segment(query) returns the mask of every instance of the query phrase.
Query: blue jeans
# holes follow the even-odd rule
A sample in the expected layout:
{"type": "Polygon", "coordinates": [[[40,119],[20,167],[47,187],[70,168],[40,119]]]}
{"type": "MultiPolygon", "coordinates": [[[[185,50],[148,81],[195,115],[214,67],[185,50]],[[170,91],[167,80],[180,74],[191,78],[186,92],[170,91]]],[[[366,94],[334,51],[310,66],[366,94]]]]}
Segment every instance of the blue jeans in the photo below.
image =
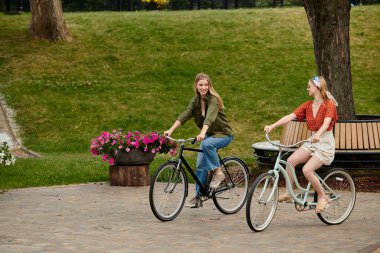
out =
{"type": "MultiPolygon", "coordinates": [[[[204,187],[208,188],[207,184],[208,178],[208,172],[217,168],[220,167],[219,156],[218,158],[217,150],[228,146],[233,139],[233,136],[215,137],[210,136],[206,135],[205,139],[201,142],[200,149],[204,151],[198,153],[196,168],[196,173],[195,173],[197,177],[204,187]]],[[[199,197],[200,193],[198,184],[196,184],[196,197],[199,197]]]]}

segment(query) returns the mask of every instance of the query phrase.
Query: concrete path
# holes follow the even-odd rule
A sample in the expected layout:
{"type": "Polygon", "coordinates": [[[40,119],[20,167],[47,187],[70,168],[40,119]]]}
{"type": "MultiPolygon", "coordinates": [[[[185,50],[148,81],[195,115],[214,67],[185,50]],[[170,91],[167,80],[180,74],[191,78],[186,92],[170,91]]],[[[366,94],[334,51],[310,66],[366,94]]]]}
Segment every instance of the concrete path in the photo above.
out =
{"type": "Polygon", "coordinates": [[[99,183],[56,187],[48,187],[13,190],[0,194],[0,252],[68,252],[108,252],[112,253],[125,252],[346,252],[380,252],[380,193],[358,193],[355,209],[347,221],[337,226],[327,226],[320,221],[313,211],[298,213],[291,204],[280,204],[275,217],[268,229],[261,233],[253,233],[246,224],[245,215],[245,207],[236,215],[223,215],[214,206],[211,200],[204,203],[204,207],[199,209],[184,208],[180,215],[173,221],[164,223],[157,220],[151,212],[148,197],[149,187],[116,187],[99,183]]]}

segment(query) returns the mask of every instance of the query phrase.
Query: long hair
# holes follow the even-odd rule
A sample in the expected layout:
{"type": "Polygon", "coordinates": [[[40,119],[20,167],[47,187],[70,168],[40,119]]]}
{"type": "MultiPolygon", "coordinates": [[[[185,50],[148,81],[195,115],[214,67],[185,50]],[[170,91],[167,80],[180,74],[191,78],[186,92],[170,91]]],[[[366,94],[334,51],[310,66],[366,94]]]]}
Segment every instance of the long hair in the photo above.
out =
{"type": "Polygon", "coordinates": [[[320,86],[318,87],[321,94],[322,99],[325,100],[329,99],[327,95],[328,90],[326,81],[323,76],[318,76],[320,82],[320,86]]]}
{"type": "Polygon", "coordinates": [[[317,86],[320,92],[321,96],[323,100],[328,100],[328,99],[332,100],[335,104],[337,107],[338,105],[338,104],[336,100],[328,90],[327,83],[323,76],[318,76],[319,85],[317,85],[315,81],[316,81],[314,77],[312,80],[317,86]]]}
{"type": "Polygon", "coordinates": [[[216,91],[213,86],[211,80],[207,74],[203,73],[198,73],[195,78],[194,85],[194,90],[196,95],[198,95],[198,90],[197,92],[196,86],[198,82],[198,81],[203,80],[207,80],[209,86],[209,90],[210,94],[216,96],[218,99],[219,103],[219,107],[220,109],[224,109],[224,105],[223,101],[221,97],[216,91]]]}

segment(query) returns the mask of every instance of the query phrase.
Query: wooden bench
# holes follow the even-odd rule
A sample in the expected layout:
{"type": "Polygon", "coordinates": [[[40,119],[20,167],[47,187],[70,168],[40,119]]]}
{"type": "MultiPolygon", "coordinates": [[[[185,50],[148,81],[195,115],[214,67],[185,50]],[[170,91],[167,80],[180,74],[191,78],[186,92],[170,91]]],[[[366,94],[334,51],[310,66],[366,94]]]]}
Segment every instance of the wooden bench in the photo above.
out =
{"type": "MultiPolygon", "coordinates": [[[[328,167],[336,167],[348,169],[365,170],[371,170],[375,169],[380,170],[380,116],[358,116],[358,120],[338,121],[333,128],[336,152],[334,162],[328,167]]],[[[301,122],[291,121],[283,129],[279,142],[285,145],[290,145],[302,140],[304,140],[311,136],[311,131],[307,130],[306,122],[301,122]]],[[[256,156],[258,164],[261,165],[273,166],[274,159],[277,148],[266,142],[262,142],[251,145],[254,149],[254,156],[256,156]]],[[[293,153],[291,149],[289,154],[293,153]]]]}
{"type": "MultiPolygon", "coordinates": [[[[348,121],[344,122],[337,122],[334,127],[333,131],[335,139],[335,145],[336,151],[365,151],[376,150],[380,151],[380,122],[372,121],[374,122],[368,121],[361,122],[359,121],[348,121]]],[[[285,126],[282,133],[281,138],[279,142],[285,145],[290,145],[307,138],[311,136],[311,132],[307,129],[306,122],[298,122],[292,121],[285,126]]]]}

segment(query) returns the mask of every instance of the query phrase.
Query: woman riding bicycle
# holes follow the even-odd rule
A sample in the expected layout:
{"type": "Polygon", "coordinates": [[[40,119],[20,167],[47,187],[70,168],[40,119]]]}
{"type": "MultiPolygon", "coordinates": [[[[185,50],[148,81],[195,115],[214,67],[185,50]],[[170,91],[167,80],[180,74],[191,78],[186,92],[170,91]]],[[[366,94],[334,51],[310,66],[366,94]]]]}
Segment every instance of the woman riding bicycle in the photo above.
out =
{"type": "MultiPolygon", "coordinates": [[[[306,143],[298,149],[288,158],[287,162],[294,168],[299,164],[305,163],[302,170],[305,177],[312,185],[318,194],[318,202],[316,208],[316,213],[322,212],[327,206],[330,201],[326,195],[318,179],[313,173],[323,165],[330,165],[334,159],[335,151],[335,141],[332,131],[334,123],[338,120],[336,108],[338,104],[331,94],[327,91],[327,85],[325,79],[321,76],[317,76],[308,81],[307,91],[309,95],[315,98],[302,104],[292,113],[285,116],[273,124],[265,126],[264,131],[268,133],[277,126],[283,125],[295,119],[299,121],[306,120],[307,127],[312,132],[312,136],[310,137],[311,143],[306,143]]],[[[279,197],[279,202],[290,202],[292,198],[289,191],[279,197]]],[[[286,170],[292,186],[294,183],[291,171],[287,166],[286,170]]]]}
{"type": "MultiPolygon", "coordinates": [[[[214,174],[210,183],[210,188],[217,188],[224,179],[225,177],[220,167],[219,159],[217,153],[218,149],[228,146],[233,139],[232,129],[224,113],[224,106],[222,98],[220,96],[215,90],[209,77],[203,73],[196,74],[194,85],[195,96],[191,99],[189,104],[183,113],[179,116],[170,129],[164,132],[164,134],[171,135],[175,129],[182,125],[191,118],[194,117],[195,124],[202,130],[196,138],[197,141],[201,141],[200,149],[204,151],[198,153],[196,168],[196,175],[202,184],[207,188],[208,172],[212,170],[214,174]]],[[[200,195],[199,186],[196,184],[196,190],[195,197],[189,202],[189,206],[194,207],[199,207],[200,201],[200,195]]]]}

